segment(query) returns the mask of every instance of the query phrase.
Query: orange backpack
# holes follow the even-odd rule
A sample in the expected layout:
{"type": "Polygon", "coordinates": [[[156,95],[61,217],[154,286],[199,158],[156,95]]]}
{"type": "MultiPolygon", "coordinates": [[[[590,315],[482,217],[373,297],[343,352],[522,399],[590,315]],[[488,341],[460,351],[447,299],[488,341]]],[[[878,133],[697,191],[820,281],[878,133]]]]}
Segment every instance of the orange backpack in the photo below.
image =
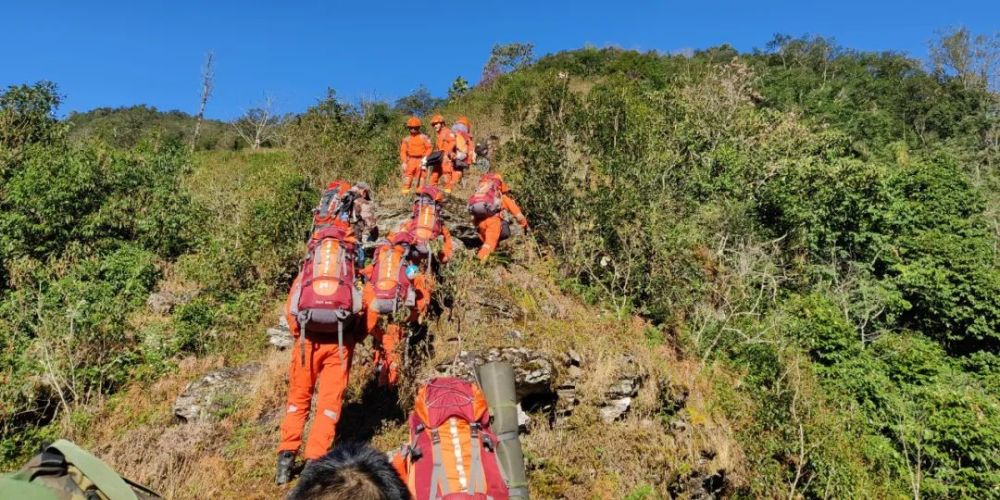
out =
{"type": "Polygon", "coordinates": [[[406,482],[415,499],[491,499],[500,500],[509,498],[509,489],[503,477],[496,455],[495,447],[498,439],[489,427],[490,416],[485,396],[476,384],[452,377],[434,378],[419,390],[409,419],[410,444],[404,448],[403,465],[406,482]]]}

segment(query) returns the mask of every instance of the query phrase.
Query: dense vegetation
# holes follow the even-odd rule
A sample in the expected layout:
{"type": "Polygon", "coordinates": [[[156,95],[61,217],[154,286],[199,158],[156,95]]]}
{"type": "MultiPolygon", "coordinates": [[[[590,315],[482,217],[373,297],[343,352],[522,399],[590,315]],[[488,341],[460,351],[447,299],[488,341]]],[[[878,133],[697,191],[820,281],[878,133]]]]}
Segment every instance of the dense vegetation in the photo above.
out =
{"type": "MultiPolygon", "coordinates": [[[[402,112],[439,110],[470,115],[479,135],[498,134],[504,144],[498,157],[542,244],[556,257],[563,287],[622,316],[639,313],[657,326],[642,342],[664,343],[716,374],[711,407],[732,423],[746,461],[734,493],[750,496],[867,497],[1000,497],[1000,199],[998,99],[990,80],[975,73],[975,58],[956,64],[974,41],[959,33],[943,40],[932,70],[902,54],[853,52],[820,38],[777,37],[765,49],[742,55],[726,45],[685,56],[590,48],[531,59],[529,45],[495,49],[486,82],[438,101],[422,89],[396,103],[347,104],[332,94],[302,114],[284,120],[286,148],[256,152],[189,152],[184,118],[140,107],[54,119],[60,98],[52,83],[12,87],[0,96],[0,386],[3,464],[19,461],[34,443],[87,416],[87,407],[132,381],[152,381],[188,353],[244,356],[255,346],[230,340],[259,319],[293,274],[307,210],[323,182],[335,176],[366,179],[378,188],[392,184],[402,112]],[[162,323],[141,319],[147,295],[167,285],[196,292],[162,323]],[[238,182],[218,182],[238,170],[238,182]]],[[[236,149],[236,138],[220,128],[218,139],[208,130],[198,149],[236,149]]]]}
{"type": "MultiPolygon", "coordinates": [[[[109,145],[120,148],[133,148],[143,140],[154,139],[163,141],[190,144],[193,138],[196,118],[181,111],[160,112],[155,108],[142,105],[120,108],[99,108],[81,113],[73,112],[65,119],[69,127],[69,136],[71,140],[78,140],[98,139],[109,145]]],[[[204,121],[200,130],[195,150],[235,150],[247,146],[230,124],[221,121],[208,119],[204,121]]]]}
{"type": "Polygon", "coordinates": [[[484,94],[469,98],[497,101],[517,135],[502,151],[539,235],[560,254],[572,287],[653,319],[692,355],[743,374],[737,387],[719,387],[719,404],[739,425],[751,473],[749,494],[802,493],[813,496],[889,496],[980,497],[1000,495],[1000,386],[1000,270],[998,266],[996,149],[998,100],[986,80],[940,70],[931,72],[901,54],[852,52],[823,39],[776,38],[766,51],[740,55],[725,46],[684,57],[606,49],[588,49],[545,57],[530,70],[507,75],[484,94]]]}

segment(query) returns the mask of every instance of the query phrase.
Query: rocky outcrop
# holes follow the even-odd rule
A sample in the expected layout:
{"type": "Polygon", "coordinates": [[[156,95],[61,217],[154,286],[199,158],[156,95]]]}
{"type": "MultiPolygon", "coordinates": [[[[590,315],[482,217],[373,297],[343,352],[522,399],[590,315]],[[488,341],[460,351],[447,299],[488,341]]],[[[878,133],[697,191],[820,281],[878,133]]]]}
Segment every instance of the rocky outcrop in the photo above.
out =
{"type": "Polygon", "coordinates": [[[266,332],[267,339],[270,346],[278,350],[284,350],[290,348],[294,343],[294,338],[289,328],[287,320],[283,314],[279,318],[279,323],[275,326],[267,329],[266,332]]]}
{"type": "Polygon", "coordinates": [[[553,363],[543,352],[522,348],[511,348],[499,349],[495,348],[484,352],[476,352],[462,351],[454,360],[437,366],[436,370],[441,375],[455,376],[471,380],[475,379],[475,367],[489,362],[502,361],[511,363],[515,376],[515,387],[518,400],[523,402],[525,398],[538,397],[545,397],[553,394],[552,386],[555,373],[553,363]]]}
{"type": "Polygon", "coordinates": [[[173,407],[173,412],[176,417],[187,423],[199,423],[213,421],[223,416],[227,411],[231,411],[238,402],[241,394],[245,392],[249,380],[261,370],[261,365],[256,363],[250,363],[243,365],[214,371],[187,385],[175,401],[173,407]]]}

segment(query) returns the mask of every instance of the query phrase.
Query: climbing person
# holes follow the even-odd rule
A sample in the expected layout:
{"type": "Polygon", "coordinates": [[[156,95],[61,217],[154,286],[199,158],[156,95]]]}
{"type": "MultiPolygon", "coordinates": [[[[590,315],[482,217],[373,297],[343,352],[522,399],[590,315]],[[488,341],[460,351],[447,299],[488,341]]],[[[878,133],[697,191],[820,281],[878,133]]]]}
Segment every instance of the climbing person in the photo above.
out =
{"type": "Polygon", "coordinates": [[[453,173],[453,163],[455,156],[455,134],[448,128],[442,115],[438,114],[432,117],[431,124],[436,133],[435,143],[437,151],[441,151],[441,162],[440,166],[435,168],[431,171],[430,184],[437,187],[442,177],[444,177],[446,183],[453,173]]]}
{"type": "Polygon", "coordinates": [[[289,388],[284,417],[280,427],[281,440],[278,449],[276,483],[283,484],[290,480],[297,455],[303,439],[303,432],[310,409],[313,393],[317,392],[315,415],[303,455],[306,460],[315,460],[326,453],[334,439],[336,426],[341,416],[342,398],[347,386],[354,344],[364,336],[363,323],[359,318],[361,307],[361,294],[355,286],[355,260],[357,241],[349,224],[338,217],[335,222],[314,232],[309,242],[306,256],[289,292],[285,307],[285,314],[294,339],[289,370],[289,388]]]}
{"type": "Polygon", "coordinates": [[[502,440],[491,429],[491,410],[482,389],[475,383],[451,377],[432,378],[418,390],[408,422],[410,431],[408,443],[389,455],[390,461],[405,480],[411,495],[417,500],[447,498],[481,498],[508,499],[514,493],[505,480],[495,447],[502,440]]]}
{"type": "Polygon", "coordinates": [[[471,125],[467,117],[461,115],[452,127],[452,131],[455,137],[455,158],[453,164],[453,173],[450,177],[445,187],[445,192],[449,194],[460,181],[465,170],[475,163],[476,156],[475,143],[471,135],[471,125]]]}
{"type": "Polygon", "coordinates": [[[429,137],[421,132],[422,121],[416,117],[411,117],[405,122],[410,134],[402,140],[400,147],[400,159],[403,178],[401,189],[402,194],[409,194],[414,178],[419,187],[425,174],[426,159],[432,150],[432,144],[429,137]]]}
{"type": "MultiPolygon", "coordinates": [[[[432,186],[424,186],[417,190],[410,218],[402,226],[401,230],[413,232],[416,241],[411,251],[413,258],[421,262],[435,257],[439,262],[444,263],[451,259],[453,252],[453,246],[451,234],[444,223],[442,215],[442,206],[444,196],[439,188],[432,186]],[[442,240],[441,250],[435,256],[433,248],[434,244],[438,239],[442,240]]],[[[428,273],[430,266],[428,261],[428,273]]]]}
{"type": "Polygon", "coordinates": [[[369,185],[363,182],[359,182],[349,189],[349,193],[354,193],[354,197],[350,217],[350,222],[356,236],[360,242],[375,242],[378,236],[377,218],[375,212],[375,205],[372,195],[372,191],[369,185]]]}
{"type": "Polygon", "coordinates": [[[376,245],[373,263],[363,271],[368,279],[363,292],[365,326],[367,333],[375,339],[374,365],[378,374],[378,385],[384,387],[397,387],[401,362],[400,349],[409,326],[420,322],[428,310],[430,302],[430,291],[426,278],[411,259],[411,251],[417,241],[412,231],[398,231],[376,245]]]}
{"type": "Polygon", "coordinates": [[[491,172],[483,175],[480,179],[475,193],[469,198],[467,207],[475,222],[482,245],[476,256],[484,263],[492,252],[496,249],[498,242],[508,238],[510,234],[509,223],[506,219],[506,213],[511,214],[524,230],[528,229],[528,222],[517,204],[509,194],[509,187],[503,180],[500,174],[491,172]]]}
{"type": "Polygon", "coordinates": [[[433,378],[423,384],[417,392],[408,420],[409,438],[406,444],[387,454],[382,454],[368,445],[351,443],[338,445],[322,458],[307,465],[299,482],[287,498],[300,500],[315,499],[403,499],[427,500],[444,498],[509,499],[527,500],[529,496],[523,453],[519,437],[514,372],[509,364],[493,362],[477,367],[477,383],[450,377],[433,378]]]}
{"type": "Polygon", "coordinates": [[[346,443],[338,445],[320,459],[312,462],[305,467],[297,484],[288,496],[288,500],[407,500],[411,498],[407,486],[385,454],[366,444],[358,443],[346,443]]]}

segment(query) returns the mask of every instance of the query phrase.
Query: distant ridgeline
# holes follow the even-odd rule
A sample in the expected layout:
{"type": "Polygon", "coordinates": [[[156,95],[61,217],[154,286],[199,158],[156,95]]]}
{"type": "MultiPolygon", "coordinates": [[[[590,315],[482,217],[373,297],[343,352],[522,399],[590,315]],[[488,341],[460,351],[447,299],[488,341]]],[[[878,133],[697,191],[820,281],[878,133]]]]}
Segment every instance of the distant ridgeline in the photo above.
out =
{"type": "MultiPolygon", "coordinates": [[[[174,141],[184,144],[189,144],[195,127],[195,117],[180,111],[159,111],[154,107],[142,105],[114,108],[98,108],[84,112],[73,112],[65,119],[69,126],[69,136],[71,140],[98,139],[112,146],[123,148],[132,148],[143,139],[157,137],[164,141],[174,141]]],[[[196,150],[236,150],[246,146],[228,123],[219,120],[205,119],[202,123],[196,150]]]]}

